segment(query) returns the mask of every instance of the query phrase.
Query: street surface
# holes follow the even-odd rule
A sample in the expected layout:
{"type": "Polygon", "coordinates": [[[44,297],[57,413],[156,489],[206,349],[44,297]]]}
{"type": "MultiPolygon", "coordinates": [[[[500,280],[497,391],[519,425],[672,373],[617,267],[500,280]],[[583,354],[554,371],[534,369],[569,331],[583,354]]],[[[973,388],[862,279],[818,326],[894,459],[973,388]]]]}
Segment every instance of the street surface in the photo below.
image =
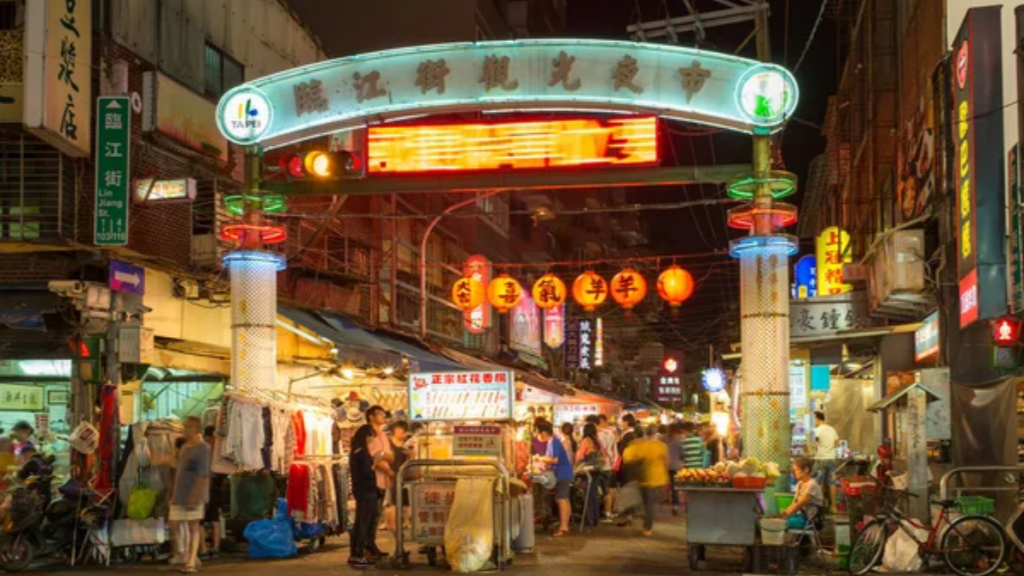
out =
{"type": "MultiPolygon", "coordinates": [[[[537,534],[535,554],[517,554],[513,565],[505,572],[511,576],[533,576],[537,575],[580,576],[611,574],[627,574],[631,576],[664,576],[690,573],[686,558],[685,525],[682,519],[669,516],[666,511],[655,526],[654,537],[642,537],[639,522],[632,528],[619,528],[612,525],[602,525],[581,536],[575,533],[569,537],[556,539],[546,534],[537,534]]],[[[297,558],[276,561],[250,560],[241,555],[231,555],[207,562],[200,573],[210,575],[244,573],[254,575],[280,575],[297,576],[328,573],[355,574],[359,572],[346,566],[348,556],[347,537],[329,538],[324,550],[311,554],[301,552],[297,558]]],[[[743,557],[738,549],[713,549],[708,549],[707,569],[699,572],[726,575],[741,574],[743,557]]],[[[110,569],[78,568],[73,573],[88,576],[115,573],[119,576],[144,575],[151,576],[155,572],[177,573],[170,566],[143,563],[132,566],[120,566],[110,569]]],[[[449,574],[449,570],[428,567],[424,556],[413,553],[411,570],[373,568],[363,571],[372,574],[449,574]]],[[[801,565],[801,574],[821,574],[829,572],[825,567],[809,562],[801,565]]],[[[384,551],[394,551],[393,540],[383,531],[380,542],[384,551]]],[[[33,574],[61,572],[67,574],[70,569],[39,568],[33,574]]],[[[415,550],[417,546],[408,544],[406,549],[415,550]]]]}

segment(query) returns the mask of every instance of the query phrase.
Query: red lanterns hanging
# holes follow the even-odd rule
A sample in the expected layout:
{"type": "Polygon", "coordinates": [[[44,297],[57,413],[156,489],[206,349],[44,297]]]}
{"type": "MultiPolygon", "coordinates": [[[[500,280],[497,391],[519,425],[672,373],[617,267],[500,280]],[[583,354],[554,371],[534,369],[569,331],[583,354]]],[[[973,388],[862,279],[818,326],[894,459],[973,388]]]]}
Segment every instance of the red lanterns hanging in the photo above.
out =
{"type": "Polygon", "coordinates": [[[628,311],[632,309],[643,300],[647,292],[647,282],[641,274],[632,269],[627,268],[613,277],[611,284],[611,291],[613,299],[624,309],[628,311]]]}
{"type": "Polygon", "coordinates": [[[508,312],[512,308],[522,299],[522,288],[518,281],[514,279],[507,274],[502,274],[491,281],[488,287],[488,299],[490,303],[498,312],[503,314],[508,312]]]}
{"type": "Polygon", "coordinates": [[[554,275],[549,273],[545,275],[536,281],[532,289],[532,295],[534,301],[538,307],[544,310],[549,310],[557,307],[563,304],[567,296],[567,291],[564,282],[554,275]]]}
{"type": "Polygon", "coordinates": [[[592,312],[607,299],[608,291],[608,287],[606,281],[594,271],[587,271],[579,276],[573,283],[573,295],[576,302],[588,312],[592,312]]]}
{"type": "Polygon", "coordinates": [[[661,273],[657,282],[657,289],[659,296],[669,304],[669,306],[675,309],[680,307],[682,303],[689,299],[693,292],[695,286],[693,276],[688,272],[675,264],[661,273]]]}
{"type": "Polygon", "coordinates": [[[451,296],[454,304],[464,311],[469,311],[475,309],[483,303],[485,298],[485,291],[481,282],[475,278],[471,277],[464,277],[456,281],[452,288],[451,296]]]}

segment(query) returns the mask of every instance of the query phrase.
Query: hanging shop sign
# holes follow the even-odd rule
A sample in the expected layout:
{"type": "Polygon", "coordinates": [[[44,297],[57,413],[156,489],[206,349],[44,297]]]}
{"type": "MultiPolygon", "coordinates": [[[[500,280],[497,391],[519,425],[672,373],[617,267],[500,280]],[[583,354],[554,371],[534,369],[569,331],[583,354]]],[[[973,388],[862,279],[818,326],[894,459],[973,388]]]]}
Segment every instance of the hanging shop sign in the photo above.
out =
{"type": "Polygon", "coordinates": [[[920,363],[935,359],[938,356],[940,343],[940,323],[938,309],[924,319],[920,327],[915,330],[915,361],[920,363]]]}
{"type": "Polygon", "coordinates": [[[584,420],[588,416],[601,414],[602,410],[598,404],[588,403],[579,404],[575,403],[555,403],[553,411],[553,423],[557,425],[565,423],[572,423],[584,420]]]}
{"type": "Polygon", "coordinates": [[[44,388],[40,386],[12,384],[0,384],[0,410],[9,411],[40,411],[44,409],[44,388]]]}
{"type": "Polygon", "coordinates": [[[662,371],[656,374],[652,382],[652,397],[654,401],[659,404],[681,404],[683,400],[683,390],[682,379],[678,373],[674,374],[662,371]]]}
{"type": "Polygon", "coordinates": [[[794,267],[794,290],[793,297],[797,299],[801,299],[814,298],[817,294],[817,269],[815,256],[811,255],[805,255],[798,260],[794,267]]]}
{"type": "Polygon", "coordinates": [[[1022,212],[1024,201],[1019,180],[1019,144],[1014,144],[1009,152],[1007,162],[1007,175],[1010,193],[1010,210],[1011,214],[1009,272],[1011,280],[1010,307],[1011,313],[1018,314],[1024,311],[1024,216],[1022,212]]]}
{"type": "Polygon", "coordinates": [[[453,433],[453,456],[457,457],[474,456],[499,456],[501,451],[501,428],[496,426],[454,426],[453,433]]]}
{"type": "Polygon", "coordinates": [[[817,293],[823,296],[830,296],[852,291],[852,286],[844,282],[843,271],[843,265],[854,261],[850,245],[850,236],[845,230],[832,226],[822,231],[816,242],[816,275],[817,293]]]}
{"type": "Polygon", "coordinates": [[[425,544],[441,544],[444,540],[444,533],[450,511],[454,503],[456,483],[452,482],[416,482],[412,484],[411,490],[412,526],[413,538],[418,542],[425,544]]]}
{"type": "Polygon", "coordinates": [[[368,171],[372,174],[400,174],[434,172],[485,171],[616,166],[654,165],[658,163],[658,126],[656,117],[603,119],[579,119],[461,124],[434,124],[370,127],[367,136],[368,171]]]}
{"type": "Polygon", "coordinates": [[[364,127],[367,123],[438,113],[454,114],[466,112],[539,110],[625,112],[711,124],[746,133],[771,133],[777,131],[797,106],[798,90],[793,76],[783,68],[733,56],[684,47],[614,41],[571,39],[539,39],[514,41],[458,43],[403,48],[321,62],[260,78],[232,89],[219,100],[216,117],[223,136],[238,144],[275,147],[320,134],[364,127]]]}
{"type": "Polygon", "coordinates": [[[579,322],[571,322],[566,320],[566,336],[564,354],[565,366],[568,372],[574,372],[580,369],[580,353],[581,335],[579,322]]]}
{"type": "MultiPolygon", "coordinates": [[[[492,313],[490,304],[486,298],[479,305],[464,313],[464,325],[466,330],[473,334],[481,334],[491,327],[491,317],[492,313]]],[[[464,267],[464,275],[477,280],[486,292],[491,279],[491,263],[487,258],[481,255],[472,255],[467,260],[464,267]]]]}
{"type": "Polygon", "coordinates": [[[791,410],[800,410],[806,408],[807,404],[808,384],[807,365],[802,363],[798,364],[790,363],[789,370],[790,406],[791,410]]]}
{"type": "MultiPolygon", "coordinates": [[[[143,99],[142,130],[147,133],[155,131],[196,152],[216,158],[222,162],[226,162],[228,158],[228,142],[213,123],[208,120],[216,115],[216,106],[204,97],[159,72],[143,72],[143,99]]],[[[255,115],[254,120],[260,119],[255,115]]]]}
{"type": "Polygon", "coordinates": [[[603,319],[598,317],[595,321],[594,348],[593,365],[598,368],[603,367],[604,363],[604,334],[603,319]]]}
{"type": "Polygon", "coordinates": [[[585,372],[590,372],[594,367],[594,343],[595,339],[594,322],[588,319],[579,321],[578,327],[579,339],[578,361],[577,370],[585,372]]]}
{"type": "Polygon", "coordinates": [[[520,301],[510,310],[510,332],[509,345],[514,350],[538,357],[542,357],[542,337],[541,312],[528,293],[523,292],[520,301]]]}
{"type": "Polygon", "coordinates": [[[954,120],[954,138],[956,153],[957,234],[960,317],[960,327],[965,328],[980,319],[989,319],[1005,314],[1007,307],[1005,237],[1003,144],[1002,54],[999,6],[969,9],[954,42],[952,51],[954,120]]]}
{"type": "Polygon", "coordinates": [[[544,342],[549,348],[556,349],[562,346],[566,339],[565,328],[565,306],[563,305],[548,309],[543,312],[543,324],[544,342]]]}
{"type": "Polygon", "coordinates": [[[197,194],[196,180],[190,178],[182,178],[184,179],[164,180],[145,179],[135,180],[133,200],[137,203],[167,203],[177,201],[194,201],[197,194]]]}
{"type": "Polygon", "coordinates": [[[805,300],[790,300],[790,338],[811,339],[826,336],[832,336],[841,331],[867,327],[871,325],[867,296],[865,291],[857,291],[837,296],[821,297],[805,300]]]}
{"type": "Polygon", "coordinates": [[[511,417],[514,394],[514,378],[512,372],[470,371],[458,372],[412,373],[409,379],[409,414],[413,420],[428,421],[443,421],[462,420],[491,421],[504,420],[511,417]]]}
{"type": "Polygon", "coordinates": [[[89,157],[92,141],[92,30],[93,12],[91,0],[37,0],[25,3],[24,76],[24,121],[26,129],[68,155],[80,157],[89,157]]]}

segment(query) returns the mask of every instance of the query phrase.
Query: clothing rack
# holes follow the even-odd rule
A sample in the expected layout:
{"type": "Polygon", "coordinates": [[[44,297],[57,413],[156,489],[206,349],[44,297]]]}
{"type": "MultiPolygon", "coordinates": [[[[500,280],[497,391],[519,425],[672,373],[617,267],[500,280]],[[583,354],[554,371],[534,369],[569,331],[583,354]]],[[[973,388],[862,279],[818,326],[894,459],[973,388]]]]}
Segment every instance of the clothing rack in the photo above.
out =
{"type": "Polygon", "coordinates": [[[294,404],[296,409],[313,411],[328,415],[334,415],[334,411],[330,408],[325,401],[317,397],[307,395],[286,393],[274,390],[250,389],[241,390],[237,389],[223,396],[227,399],[234,397],[245,399],[256,400],[265,402],[269,405],[294,404]],[[289,396],[305,399],[306,401],[289,398],[289,396]]]}

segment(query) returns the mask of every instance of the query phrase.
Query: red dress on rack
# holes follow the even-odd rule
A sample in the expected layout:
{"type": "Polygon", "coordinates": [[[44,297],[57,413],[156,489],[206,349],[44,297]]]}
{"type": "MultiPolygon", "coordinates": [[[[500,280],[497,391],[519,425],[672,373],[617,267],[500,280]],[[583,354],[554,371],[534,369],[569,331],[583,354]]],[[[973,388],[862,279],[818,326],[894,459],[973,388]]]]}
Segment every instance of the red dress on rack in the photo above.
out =
{"type": "Polygon", "coordinates": [[[296,511],[301,512],[304,519],[309,503],[309,485],[311,481],[311,474],[312,468],[308,465],[304,463],[296,463],[291,465],[288,478],[286,496],[289,514],[294,517],[296,511]]]}
{"type": "Polygon", "coordinates": [[[303,413],[301,411],[297,411],[292,414],[292,420],[295,432],[296,446],[294,456],[301,456],[305,454],[306,431],[303,413]]]}

